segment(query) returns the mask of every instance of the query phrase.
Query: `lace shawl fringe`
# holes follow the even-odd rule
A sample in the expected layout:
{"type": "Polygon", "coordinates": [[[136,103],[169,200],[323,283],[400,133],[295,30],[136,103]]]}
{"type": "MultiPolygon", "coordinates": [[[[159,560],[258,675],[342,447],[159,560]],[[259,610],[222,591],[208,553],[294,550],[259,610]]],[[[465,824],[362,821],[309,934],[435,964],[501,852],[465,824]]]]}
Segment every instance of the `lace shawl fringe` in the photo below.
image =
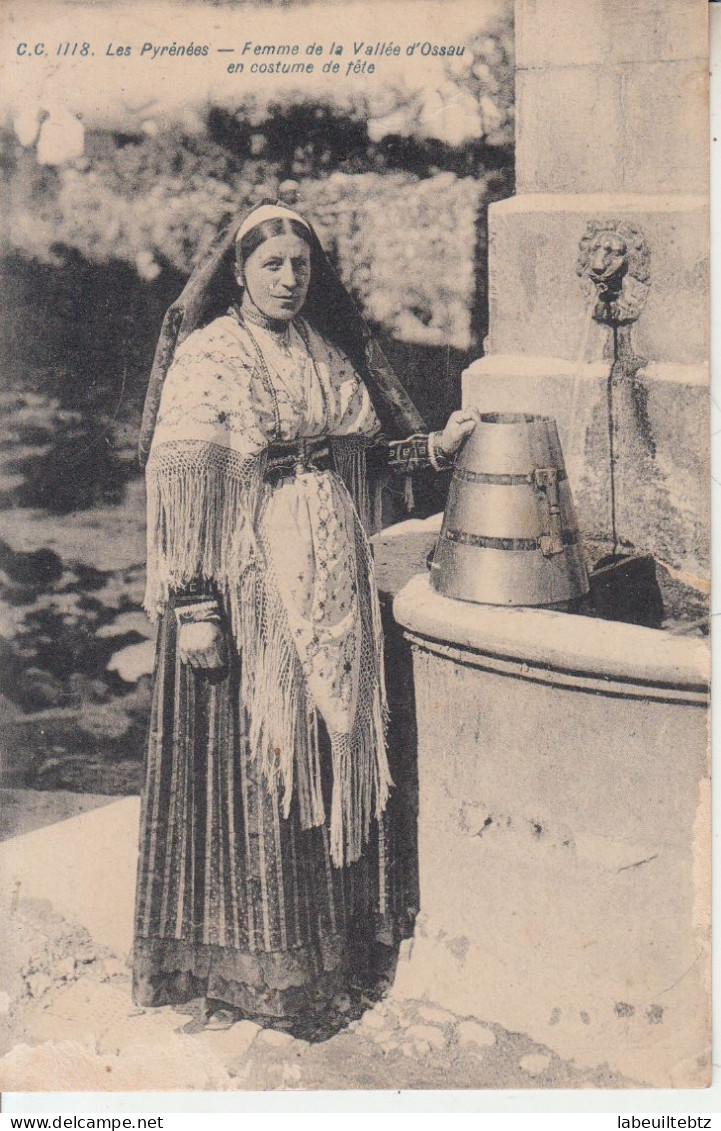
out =
{"type": "MultiPolygon", "coordinates": [[[[318,714],[308,696],[301,662],[287,622],[271,561],[266,559],[255,533],[262,492],[265,457],[242,458],[223,448],[200,441],[162,444],[152,453],[147,470],[148,520],[146,610],[153,620],[173,588],[180,588],[199,578],[215,584],[230,610],[232,634],[241,658],[241,695],[253,756],[259,759],[269,787],[279,789],[286,818],[295,792],[303,828],[321,826],[326,818],[322,789],[318,714]]],[[[362,632],[361,673],[356,717],[350,734],[330,734],[333,777],[330,822],[331,858],[338,867],[357,861],[370,835],[371,820],[382,816],[392,785],[386,750],[387,711],[382,659],[383,637],[371,551],[361,523],[356,524],[356,540],[362,632]]],[[[345,438],[332,444],[336,466],[363,518],[369,515],[364,446],[345,438]]]]}

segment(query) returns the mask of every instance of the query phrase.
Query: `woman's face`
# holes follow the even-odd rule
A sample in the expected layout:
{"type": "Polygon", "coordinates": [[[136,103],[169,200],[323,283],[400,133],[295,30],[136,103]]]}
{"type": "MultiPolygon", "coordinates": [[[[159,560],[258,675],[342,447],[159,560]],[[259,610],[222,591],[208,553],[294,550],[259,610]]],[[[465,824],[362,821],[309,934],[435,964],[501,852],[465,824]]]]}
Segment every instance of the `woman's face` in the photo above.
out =
{"type": "Polygon", "coordinates": [[[278,320],[289,321],[299,313],[305,301],[310,281],[310,248],[302,238],[290,233],[270,237],[250,254],[238,275],[238,282],[245,287],[248,296],[259,310],[267,317],[278,320]]]}

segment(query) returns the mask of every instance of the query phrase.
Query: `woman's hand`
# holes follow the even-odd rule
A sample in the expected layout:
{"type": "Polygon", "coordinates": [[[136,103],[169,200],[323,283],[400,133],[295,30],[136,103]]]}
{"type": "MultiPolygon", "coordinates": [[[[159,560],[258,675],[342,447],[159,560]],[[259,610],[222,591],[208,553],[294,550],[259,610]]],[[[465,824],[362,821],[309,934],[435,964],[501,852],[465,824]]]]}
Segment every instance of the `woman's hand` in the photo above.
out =
{"type": "Polygon", "coordinates": [[[480,418],[479,410],[471,407],[455,411],[450,415],[444,429],[439,436],[439,443],[443,455],[450,459],[454,456],[474,429],[480,418]]]}
{"type": "Polygon", "coordinates": [[[227,656],[225,636],[222,628],[218,623],[211,621],[181,623],[178,632],[178,645],[181,661],[188,664],[195,669],[217,670],[225,665],[227,656]]]}

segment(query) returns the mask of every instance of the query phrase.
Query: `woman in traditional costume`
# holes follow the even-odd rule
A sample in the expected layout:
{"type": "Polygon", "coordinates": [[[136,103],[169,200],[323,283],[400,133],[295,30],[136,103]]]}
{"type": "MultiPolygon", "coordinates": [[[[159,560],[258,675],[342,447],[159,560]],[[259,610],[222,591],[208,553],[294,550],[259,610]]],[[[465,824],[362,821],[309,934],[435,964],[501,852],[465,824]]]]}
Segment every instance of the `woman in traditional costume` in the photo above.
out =
{"type": "Polygon", "coordinates": [[[159,620],[157,660],[142,808],[133,967],[135,1001],[153,1006],[205,995],[210,1019],[244,1016],[288,1028],[347,989],[355,951],[367,951],[379,925],[387,942],[393,909],[389,892],[383,816],[392,786],[385,741],[386,708],[379,606],[367,534],[377,519],[370,462],[407,474],[422,465],[445,466],[474,425],[474,413],[453,413],[443,433],[421,435],[422,421],[334,273],[310,224],[286,204],[259,205],[218,240],[166,317],[146,403],[140,452],[147,457],[148,533],[147,611],[159,620]]]}

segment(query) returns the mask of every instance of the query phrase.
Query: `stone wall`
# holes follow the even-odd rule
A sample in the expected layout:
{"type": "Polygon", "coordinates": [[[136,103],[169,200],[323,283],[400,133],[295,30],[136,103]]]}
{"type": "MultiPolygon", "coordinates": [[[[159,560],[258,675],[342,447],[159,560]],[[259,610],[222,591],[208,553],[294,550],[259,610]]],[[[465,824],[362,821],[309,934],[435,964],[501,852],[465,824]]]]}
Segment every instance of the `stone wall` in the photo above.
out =
{"type": "Polygon", "coordinates": [[[464,400],[486,411],[550,411],[556,417],[569,464],[582,528],[609,539],[610,459],[605,385],[611,362],[611,329],[592,320],[588,292],[577,275],[578,248],[589,222],[628,223],[643,234],[650,252],[650,288],[645,306],[631,330],[632,347],[640,361],[632,400],[649,408],[650,420],[619,399],[615,429],[629,438],[626,464],[617,467],[617,490],[625,499],[619,538],[696,577],[699,588],[707,588],[709,571],[708,516],[708,450],[709,252],[707,198],[707,12],[703,0],[680,0],[660,6],[649,0],[518,0],[516,7],[517,47],[517,197],[492,205],[489,212],[490,327],[486,355],[464,373],[464,400]]]}
{"type": "Polygon", "coordinates": [[[703,190],[708,167],[707,94],[708,34],[704,0],[675,0],[662,4],[649,0],[524,0],[516,6],[517,184],[518,193],[635,193],[696,193],[703,190]]]}
{"type": "Polygon", "coordinates": [[[708,1075],[708,985],[709,811],[706,696],[707,656],[704,641],[665,637],[653,630],[575,617],[543,610],[496,608],[448,600],[433,593],[425,576],[415,577],[396,598],[395,614],[412,645],[418,746],[420,913],[413,942],[398,967],[395,992],[468,1012],[529,1035],[580,1065],[607,1065],[638,1085],[702,1086],[708,1075]]]}

